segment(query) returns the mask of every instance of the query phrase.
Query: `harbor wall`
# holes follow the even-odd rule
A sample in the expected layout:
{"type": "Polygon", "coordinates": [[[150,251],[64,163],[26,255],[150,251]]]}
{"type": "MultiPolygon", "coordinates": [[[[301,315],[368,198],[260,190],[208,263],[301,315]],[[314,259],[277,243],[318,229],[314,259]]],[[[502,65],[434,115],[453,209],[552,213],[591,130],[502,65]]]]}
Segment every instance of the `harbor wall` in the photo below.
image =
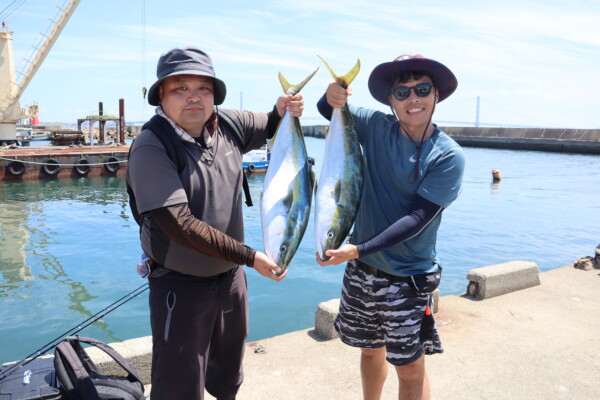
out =
{"type": "MultiPolygon", "coordinates": [[[[600,129],[581,129],[515,128],[491,127],[439,127],[463,147],[478,147],[504,149],[578,153],[587,154],[600,154],[600,129]]],[[[327,125],[314,125],[303,127],[305,136],[321,138],[325,137],[327,125]]]]}

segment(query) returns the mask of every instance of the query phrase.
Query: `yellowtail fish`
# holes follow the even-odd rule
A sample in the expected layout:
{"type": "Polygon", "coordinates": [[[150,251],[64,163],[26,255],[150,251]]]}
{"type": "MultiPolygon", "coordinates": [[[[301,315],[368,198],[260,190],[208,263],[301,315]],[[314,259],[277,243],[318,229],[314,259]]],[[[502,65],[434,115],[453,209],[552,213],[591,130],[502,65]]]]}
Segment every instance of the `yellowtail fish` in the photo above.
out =
{"type": "MultiPolygon", "coordinates": [[[[349,234],[356,217],[362,194],[364,166],[365,162],[356,133],[352,116],[346,103],[342,108],[333,109],[331,120],[326,137],[325,152],[320,176],[315,189],[315,230],[317,251],[320,258],[325,261],[329,258],[325,254],[326,250],[339,248],[349,234]]],[[[320,56],[337,83],[346,89],[360,71],[360,59],[356,64],[345,76],[338,77],[320,56]]]]}
{"type": "MultiPolygon", "coordinates": [[[[263,238],[266,255],[284,270],[288,267],[303,237],[309,219],[314,181],[309,163],[303,134],[299,119],[291,115],[286,110],[280,122],[275,135],[270,144],[271,153],[260,202],[263,238]]],[[[314,75],[318,69],[298,85],[291,85],[283,75],[279,72],[279,79],[285,94],[296,95],[314,75]]]]}

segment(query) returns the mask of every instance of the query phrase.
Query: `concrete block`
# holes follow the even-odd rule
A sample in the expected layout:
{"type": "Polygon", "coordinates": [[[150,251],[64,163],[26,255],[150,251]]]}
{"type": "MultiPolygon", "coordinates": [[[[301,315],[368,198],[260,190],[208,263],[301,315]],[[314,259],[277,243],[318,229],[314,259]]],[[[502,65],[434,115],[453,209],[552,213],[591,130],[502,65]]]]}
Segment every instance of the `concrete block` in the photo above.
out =
{"type": "Polygon", "coordinates": [[[439,298],[440,294],[439,289],[436,289],[433,293],[433,304],[432,311],[434,314],[438,312],[439,308],[439,298]]]}
{"type": "Polygon", "coordinates": [[[522,261],[511,261],[509,262],[470,270],[467,276],[469,283],[467,291],[467,295],[480,299],[485,299],[531,287],[540,285],[538,265],[534,262],[522,261]]]}
{"type": "Polygon", "coordinates": [[[328,340],[338,338],[339,336],[336,330],[334,329],[333,324],[338,314],[340,301],[339,299],[334,299],[320,303],[315,315],[315,330],[321,337],[328,340]]]}

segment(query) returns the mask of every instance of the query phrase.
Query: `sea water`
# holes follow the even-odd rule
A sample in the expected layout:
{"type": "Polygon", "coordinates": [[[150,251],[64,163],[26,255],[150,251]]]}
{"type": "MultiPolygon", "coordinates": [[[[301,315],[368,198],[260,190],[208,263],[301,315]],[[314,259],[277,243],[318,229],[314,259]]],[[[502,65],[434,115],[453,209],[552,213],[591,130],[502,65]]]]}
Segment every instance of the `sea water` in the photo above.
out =
{"type": "MultiPolygon", "coordinates": [[[[0,183],[0,363],[22,359],[146,282],[134,271],[140,255],[138,228],[130,213],[123,178],[105,177],[0,183]]],[[[600,156],[588,155],[465,148],[467,162],[462,192],[457,201],[444,211],[437,244],[438,255],[444,270],[440,291],[442,295],[465,293],[467,284],[466,275],[470,269],[515,260],[534,261],[543,271],[571,264],[579,257],[593,254],[600,240],[600,156]],[[499,183],[492,182],[491,169],[499,169],[503,178],[499,183]]],[[[250,310],[249,342],[313,326],[318,303],[340,297],[343,266],[320,267],[315,261],[316,250],[312,214],[306,234],[284,280],[274,283],[247,267],[250,310]]],[[[83,330],[79,334],[110,342],[150,335],[147,291],[83,330]]],[[[258,204],[264,176],[250,176],[249,181],[254,202],[253,208],[244,207],[246,241],[250,246],[262,250],[262,236],[258,204]]],[[[324,139],[306,138],[308,154],[315,159],[315,171],[318,178],[323,158],[324,139]]]]}

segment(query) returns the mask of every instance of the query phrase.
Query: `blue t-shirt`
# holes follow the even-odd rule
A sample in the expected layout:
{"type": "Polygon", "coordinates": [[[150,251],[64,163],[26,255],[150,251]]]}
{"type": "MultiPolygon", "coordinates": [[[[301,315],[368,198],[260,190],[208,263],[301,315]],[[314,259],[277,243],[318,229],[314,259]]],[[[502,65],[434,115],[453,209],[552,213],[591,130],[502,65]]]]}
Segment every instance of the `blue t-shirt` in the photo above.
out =
{"type": "MultiPolygon", "coordinates": [[[[431,136],[423,142],[420,156],[418,175],[415,180],[414,171],[417,153],[416,144],[401,134],[398,121],[394,116],[377,111],[348,105],[353,116],[357,133],[367,161],[364,182],[363,194],[352,236],[351,242],[357,244],[370,239],[410,212],[417,194],[446,209],[458,196],[461,186],[465,162],[462,148],[451,138],[437,127],[431,136]]],[[[441,212],[420,234],[399,244],[360,258],[363,262],[394,275],[407,276],[435,271],[439,265],[436,255],[436,238],[441,219],[441,212]]]]}

